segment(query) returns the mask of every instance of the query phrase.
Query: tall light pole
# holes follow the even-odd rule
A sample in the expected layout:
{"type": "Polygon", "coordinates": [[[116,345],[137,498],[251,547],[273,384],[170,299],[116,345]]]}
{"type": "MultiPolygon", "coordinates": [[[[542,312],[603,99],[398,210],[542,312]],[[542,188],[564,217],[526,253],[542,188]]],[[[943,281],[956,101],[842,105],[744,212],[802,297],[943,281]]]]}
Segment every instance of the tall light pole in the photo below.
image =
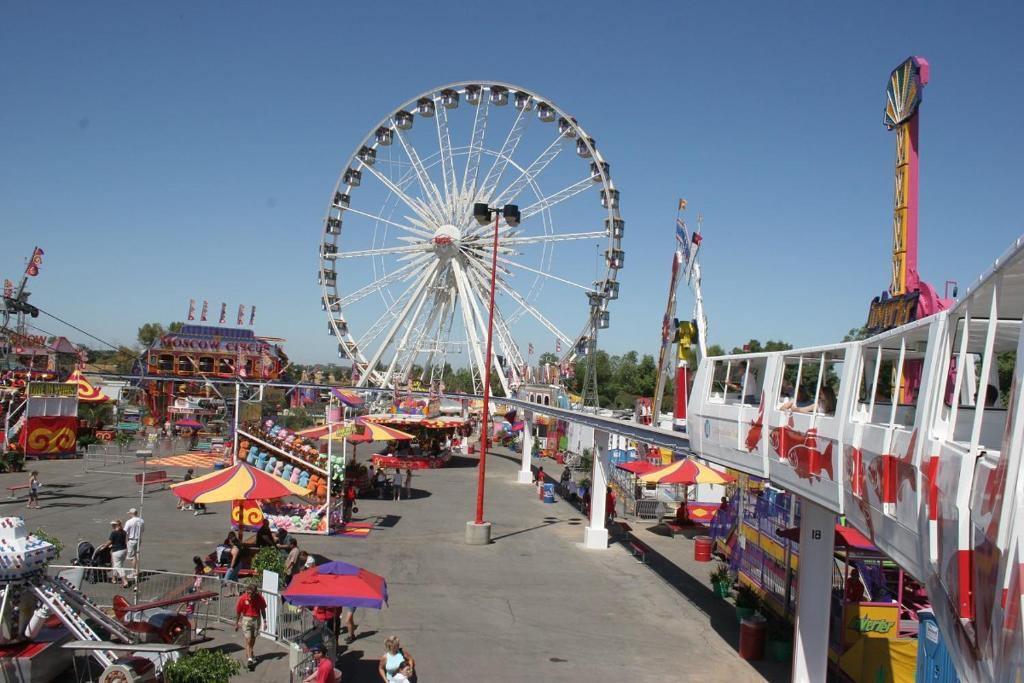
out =
{"type": "Polygon", "coordinates": [[[491,372],[493,327],[497,256],[499,241],[499,232],[500,218],[504,216],[506,224],[512,227],[519,225],[520,217],[518,206],[510,204],[501,208],[491,207],[484,203],[474,203],[474,217],[480,225],[487,225],[493,214],[494,220],[494,229],[490,283],[487,336],[483,385],[483,399],[477,498],[476,505],[475,521],[467,525],[466,538],[468,544],[483,545],[490,543],[490,525],[485,523],[483,519],[486,461],[490,423],[489,407],[491,372]]]}

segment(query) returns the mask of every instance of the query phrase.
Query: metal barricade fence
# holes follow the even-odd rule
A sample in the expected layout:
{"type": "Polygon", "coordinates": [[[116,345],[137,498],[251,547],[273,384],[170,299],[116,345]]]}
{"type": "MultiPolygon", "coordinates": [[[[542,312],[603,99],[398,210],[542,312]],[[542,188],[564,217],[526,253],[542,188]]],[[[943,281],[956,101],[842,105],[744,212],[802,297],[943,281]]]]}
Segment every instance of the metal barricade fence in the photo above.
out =
{"type": "Polygon", "coordinates": [[[186,439],[166,437],[150,443],[145,439],[136,439],[124,445],[106,442],[90,444],[83,454],[84,468],[86,472],[107,474],[121,476],[130,476],[141,473],[149,460],[187,452],[189,443],[186,439]],[[145,458],[140,454],[145,452],[145,458]]]}

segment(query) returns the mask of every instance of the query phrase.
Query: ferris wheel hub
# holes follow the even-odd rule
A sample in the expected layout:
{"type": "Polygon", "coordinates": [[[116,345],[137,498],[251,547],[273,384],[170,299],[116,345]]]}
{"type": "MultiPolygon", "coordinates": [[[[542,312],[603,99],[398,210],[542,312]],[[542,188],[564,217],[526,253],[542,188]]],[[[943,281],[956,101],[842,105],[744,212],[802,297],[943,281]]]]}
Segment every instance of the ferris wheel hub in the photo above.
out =
{"type": "Polygon", "coordinates": [[[441,258],[450,258],[458,252],[461,240],[462,231],[457,227],[449,223],[438,228],[435,232],[431,240],[435,253],[441,258]]]}

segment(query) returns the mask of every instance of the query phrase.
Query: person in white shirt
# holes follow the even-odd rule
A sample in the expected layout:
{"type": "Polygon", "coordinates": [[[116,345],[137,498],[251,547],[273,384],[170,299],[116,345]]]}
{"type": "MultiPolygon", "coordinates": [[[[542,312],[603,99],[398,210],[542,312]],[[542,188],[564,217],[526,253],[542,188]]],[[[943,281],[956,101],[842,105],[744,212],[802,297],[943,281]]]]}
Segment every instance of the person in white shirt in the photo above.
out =
{"type": "Polygon", "coordinates": [[[138,512],[136,508],[130,508],[128,511],[128,520],[124,523],[123,528],[127,536],[127,554],[125,559],[131,563],[132,571],[132,575],[137,581],[138,571],[138,564],[139,550],[144,529],[144,520],[138,516],[138,512]]]}
{"type": "Polygon", "coordinates": [[[394,500],[396,501],[400,500],[403,487],[403,474],[401,470],[396,468],[392,481],[393,495],[394,500]]]}

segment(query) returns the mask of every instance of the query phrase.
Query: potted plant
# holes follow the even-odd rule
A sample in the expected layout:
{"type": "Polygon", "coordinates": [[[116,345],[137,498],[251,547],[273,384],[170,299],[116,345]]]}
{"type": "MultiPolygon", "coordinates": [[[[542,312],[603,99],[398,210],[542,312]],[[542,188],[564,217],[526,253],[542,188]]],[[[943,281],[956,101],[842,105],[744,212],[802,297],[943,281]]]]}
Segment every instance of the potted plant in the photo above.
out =
{"type": "Polygon", "coordinates": [[[769,657],[775,661],[785,662],[791,660],[793,651],[793,625],[784,619],[772,619],[767,626],[767,649],[769,657]]]}
{"type": "Polygon", "coordinates": [[[757,592],[751,586],[741,583],[736,592],[736,614],[739,621],[751,616],[756,612],[760,604],[760,598],[757,592]]]}
{"type": "Polygon", "coordinates": [[[719,562],[715,569],[711,572],[710,579],[715,593],[718,597],[725,598],[729,597],[733,583],[733,578],[728,565],[723,562],[719,562]]]}

